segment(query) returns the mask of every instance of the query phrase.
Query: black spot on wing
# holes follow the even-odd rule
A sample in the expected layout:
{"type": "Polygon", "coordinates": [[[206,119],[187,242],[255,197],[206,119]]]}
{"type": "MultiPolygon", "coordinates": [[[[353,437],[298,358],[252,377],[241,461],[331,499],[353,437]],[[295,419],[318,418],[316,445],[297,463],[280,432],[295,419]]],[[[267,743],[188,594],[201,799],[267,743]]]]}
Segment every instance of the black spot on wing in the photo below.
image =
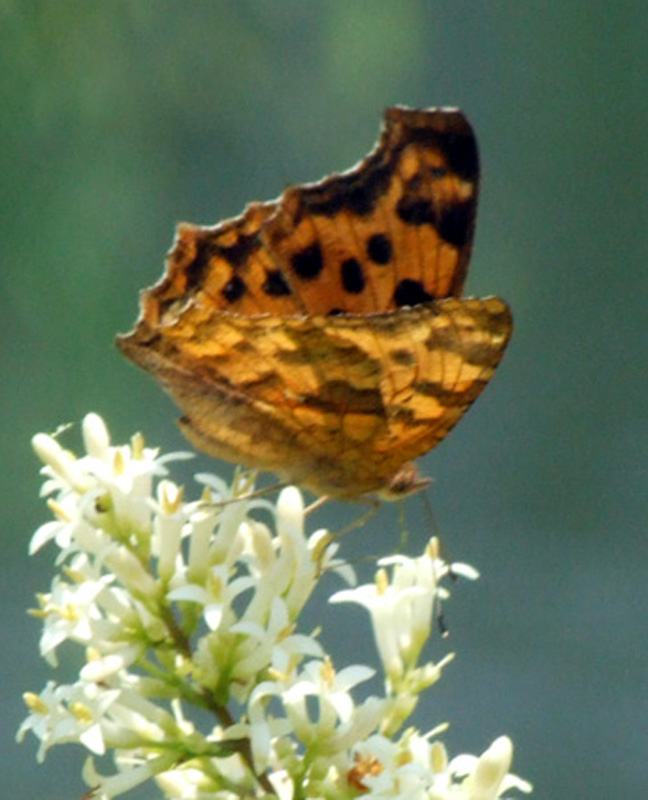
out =
{"type": "Polygon", "coordinates": [[[450,244],[459,247],[465,246],[472,236],[474,213],[474,204],[470,203],[461,203],[449,207],[440,214],[436,227],[441,238],[450,244]]]}
{"type": "Polygon", "coordinates": [[[217,244],[213,245],[213,253],[221,256],[235,267],[239,267],[245,264],[253,253],[260,248],[261,243],[256,232],[254,234],[246,235],[240,235],[238,239],[233,245],[225,246],[217,244]]]}
{"type": "Polygon", "coordinates": [[[342,262],[340,269],[342,284],[346,292],[353,294],[358,294],[362,292],[366,283],[360,262],[356,259],[352,257],[342,262]]]}
{"type": "Polygon", "coordinates": [[[397,214],[402,221],[409,225],[419,226],[425,224],[436,225],[436,216],[434,207],[431,201],[421,199],[414,195],[404,195],[398,202],[396,208],[397,214]]]}
{"type": "Polygon", "coordinates": [[[324,267],[324,262],[322,250],[320,244],[316,242],[291,256],[291,264],[292,268],[296,275],[305,280],[313,279],[319,276],[324,267]]]}
{"type": "Polygon", "coordinates": [[[367,242],[367,253],[370,259],[375,263],[380,265],[384,265],[389,263],[392,257],[392,247],[390,239],[385,234],[379,233],[371,236],[367,242]]]}
{"type": "Polygon", "coordinates": [[[194,289],[203,285],[206,272],[209,266],[209,262],[211,254],[206,243],[199,243],[196,254],[194,258],[191,262],[185,269],[184,273],[186,277],[188,291],[194,289]]]}
{"type": "Polygon", "coordinates": [[[232,303],[240,299],[245,293],[247,291],[247,287],[245,283],[238,275],[234,275],[224,286],[221,291],[222,296],[228,303],[232,303]]]}
{"type": "Polygon", "coordinates": [[[400,219],[406,224],[416,226],[428,224],[435,228],[442,239],[448,243],[458,247],[461,247],[468,243],[472,235],[475,209],[474,201],[453,204],[439,209],[435,208],[434,203],[412,195],[405,195],[397,202],[396,211],[400,219]]]}
{"type": "Polygon", "coordinates": [[[275,297],[285,296],[291,294],[291,290],[282,273],[278,270],[271,270],[267,272],[267,277],[263,284],[262,289],[268,296],[275,297]]]}
{"type": "Polygon", "coordinates": [[[426,292],[421,282],[410,279],[403,279],[398,284],[394,292],[394,302],[397,307],[412,306],[431,301],[434,298],[426,292]]]}
{"type": "Polygon", "coordinates": [[[241,235],[233,245],[223,246],[208,236],[197,242],[196,254],[192,261],[185,269],[187,284],[187,289],[193,289],[200,288],[204,285],[206,274],[212,259],[223,259],[235,270],[246,264],[250,257],[261,245],[257,233],[249,235],[241,235]]]}

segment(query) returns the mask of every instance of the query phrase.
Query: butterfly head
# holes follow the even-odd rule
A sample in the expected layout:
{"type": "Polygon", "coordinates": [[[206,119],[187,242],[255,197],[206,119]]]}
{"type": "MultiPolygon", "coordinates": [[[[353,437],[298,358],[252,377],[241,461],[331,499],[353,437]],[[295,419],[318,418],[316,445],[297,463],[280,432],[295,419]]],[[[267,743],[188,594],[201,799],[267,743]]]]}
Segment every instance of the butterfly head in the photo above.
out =
{"type": "Polygon", "coordinates": [[[395,501],[426,488],[430,484],[431,479],[421,475],[415,463],[411,461],[402,465],[397,471],[377,493],[380,498],[384,500],[395,501]]]}

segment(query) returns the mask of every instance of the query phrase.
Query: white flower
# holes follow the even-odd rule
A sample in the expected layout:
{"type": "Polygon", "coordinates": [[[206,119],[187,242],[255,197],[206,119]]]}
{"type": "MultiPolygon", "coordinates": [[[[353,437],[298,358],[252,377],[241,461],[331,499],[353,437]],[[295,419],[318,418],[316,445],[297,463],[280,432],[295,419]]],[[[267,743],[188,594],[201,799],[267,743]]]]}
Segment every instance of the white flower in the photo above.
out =
{"type": "Polygon", "coordinates": [[[322,649],[319,643],[311,636],[293,633],[293,628],[285,601],[280,597],[274,597],[271,603],[270,614],[265,625],[245,619],[230,627],[233,634],[244,634],[248,645],[245,653],[241,651],[241,657],[236,671],[243,677],[248,674],[254,674],[269,666],[277,673],[289,673],[294,665],[305,655],[322,656],[322,649]]]}
{"type": "Polygon", "coordinates": [[[27,717],[20,726],[17,735],[17,740],[22,741],[27,731],[31,730],[40,741],[40,746],[37,756],[39,762],[43,761],[48,748],[63,741],[67,741],[71,735],[74,725],[70,724],[69,715],[61,697],[61,691],[53,681],[49,681],[39,695],[29,692],[24,694],[23,698],[31,713],[27,717]]]}
{"type": "Polygon", "coordinates": [[[78,741],[95,754],[104,754],[105,748],[101,721],[105,713],[121,694],[118,690],[103,689],[98,686],[81,682],[71,686],[62,686],[56,687],[50,682],[40,696],[27,694],[24,699],[32,710],[32,714],[24,722],[17,735],[21,738],[28,729],[32,729],[41,740],[42,744],[40,756],[41,761],[47,748],[55,744],[78,741]]]}
{"type": "MultiPolygon", "coordinates": [[[[31,541],[31,553],[50,542],[58,547],[58,572],[33,615],[42,620],[41,654],[54,668],[59,647],[78,648],[84,660],[71,682],[49,683],[41,693],[24,695],[30,712],[17,733],[21,741],[29,730],[39,739],[38,760],[54,745],[76,742],[93,755],[113,755],[115,772],[102,776],[89,758],[82,773],[98,799],[106,800],[148,780],[155,780],[167,798],[230,800],[278,795],[281,800],[351,800],[359,794],[412,800],[494,800],[509,788],[528,791],[529,785],[509,774],[512,752],[509,740],[502,736],[480,757],[462,756],[449,760],[441,743],[411,729],[400,733],[422,690],[436,682],[449,655],[435,663],[418,664],[422,648],[432,633],[436,599],[449,595],[439,583],[451,569],[439,557],[434,540],[417,560],[398,556],[382,561],[375,584],[337,593],[332,600],[358,602],[369,609],[385,677],[385,697],[357,696],[376,671],[363,663],[335,669],[316,632],[302,630],[300,616],[319,581],[334,572],[353,585],[356,577],[325,530],[306,534],[307,516],[300,491],[293,487],[282,490],[275,503],[249,496],[254,478],[240,472],[230,486],[217,476],[199,476],[204,488],[198,500],[185,500],[185,490],[168,479],[165,463],[178,456],[160,457],[136,435],[128,446],[112,446],[105,423],[93,414],[82,423],[86,455],[79,457],[63,449],[56,439],[39,433],[33,445],[45,464],[43,492],[56,519],[40,527],[31,541]]],[[[452,565],[453,572],[475,577],[476,573],[465,565],[452,565]]]]}
{"type": "Polygon", "coordinates": [[[405,733],[398,742],[374,735],[355,749],[355,765],[351,773],[351,781],[363,791],[363,796],[369,798],[393,798],[429,800],[496,800],[512,787],[524,792],[531,792],[531,784],[509,773],[512,757],[512,745],[508,737],[499,737],[480,757],[461,755],[449,761],[444,747],[439,741],[430,741],[431,735],[421,736],[410,730],[405,733]]]}
{"type": "MultiPolygon", "coordinates": [[[[141,437],[135,436],[130,446],[110,447],[108,432],[102,420],[96,414],[88,414],[83,423],[84,440],[89,454],[79,459],[62,448],[54,438],[45,434],[37,434],[32,441],[34,449],[45,465],[42,471],[48,478],[43,487],[42,496],[56,494],[49,504],[58,519],[41,527],[32,538],[30,552],[35,552],[49,540],[54,539],[64,552],[79,545],[79,540],[98,529],[109,529],[124,536],[135,534],[140,527],[150,524],[150,496],[153,477],[167,474],[162,460],[157,458],[157,451],[144,447],[141,437]],[[119,531],[115,530],[115,520],[119,522],[119,531]]],[[[181,453],[163,459],[184,457],[181,453]]],[[[87,539],[83,539],[83,548],[88,549],[87,539]]]]}
{"type": "Polygon", "coordinates": [[[339,721],[346,722],[351,718],[354,704],[349,691],[357,685],[371,678],[375,672],[367,667],[350,667],[336,673],[330,661],[311,661],[305,665],[298,679],[284,694],[284,701],[289,714],[293,715],[297,728],[303,726],[303,741],[309,736],[314,739],[335,729],[339,721]],[[308,697],[316,697],[319,710],[317,717],[317,728],[308,730],[311,718],[306,701],[308,697]]]}
{"type": "Polygon", "coordinates": [[[465,776],[461,786],[467,800],[494,800],[502,796],[502,793],[512,788],[528,793],[532,790],[531,784],[509,773],[512,761],[513,747],[511,740],[505,736],[501,736],[493,742],[489,748],[478,758],[466,755],[455,757],[448,765],[449,772],[456,776],[465,776]]]}
{"type": "MultiPolygon", "coordinates": [[[[438,556],[438,543],[433,539],[420,557],[416,558],[397,556],[383,559],[378,563],[383,566],[377,573],[374,583],[338,592],[330,598],[330,602],[357,602],[369,611],[378,651],[387,676],[393,689],[398,689],[406,677],[411,681],[418,657],[432,630],[436,597],[440,594],[439,580],[448,573],[448,567],[438,556]],[[392,578],[390,582],[385,566],[392,566],[392,578]]],[[[434,676],[428,671],[428,679],[432,680],[434,676]]],[[[421,681],[421,673],[417,673],[417,679],[421,681]]]]}

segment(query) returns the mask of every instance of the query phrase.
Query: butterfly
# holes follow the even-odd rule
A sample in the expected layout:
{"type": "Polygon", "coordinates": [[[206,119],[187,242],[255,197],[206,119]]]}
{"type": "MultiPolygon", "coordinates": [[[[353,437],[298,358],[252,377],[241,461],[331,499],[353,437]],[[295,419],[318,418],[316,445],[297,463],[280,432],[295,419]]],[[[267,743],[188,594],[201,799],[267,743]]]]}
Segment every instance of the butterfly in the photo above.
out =
{"type": "Polygon", "coordinates": [[[491,379],[510,338],[513,320],[508,305],[497,297],[462,298],[474,231],[479,171],[476,140],[470,124],[458,109],[387,109],[382,133],[373,151],[354,168],[316,183],[289,187],[276,201],[249,204],[241,216],[209,227],[181,223],[160,283],[142,293],[140,316],[133,331],[116,339],[122,353],[157,379],[184,413],[179,426],[194,445],[212,455],[256,469],[269,470],[316,493],[348,500],[371,494],[394,500],[426,484],[413,463],[446,436],[491,379]]]}

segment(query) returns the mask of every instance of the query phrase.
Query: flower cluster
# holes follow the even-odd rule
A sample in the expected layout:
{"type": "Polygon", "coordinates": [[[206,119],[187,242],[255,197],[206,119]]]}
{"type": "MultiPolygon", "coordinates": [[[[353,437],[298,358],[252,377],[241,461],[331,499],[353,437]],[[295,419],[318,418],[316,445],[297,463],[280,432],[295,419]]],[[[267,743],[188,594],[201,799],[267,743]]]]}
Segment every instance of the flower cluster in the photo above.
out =
{"type": "MultiPolygon", "coordinates": [[[[422,648],[431,635],[437,599],[446,594],[439,584],[450,568],[440,559],[434,539],[419,558],[400,557],[382,562],[374,584],[339,591],[331,601],[360,603],[369,610],[384,675],[384,694],[357,699],[356,688],[376,672],[363,664],[337,670],[314,634],[299,630],[300,613],[321,578],[334,570],[353,587],[354,571],[338,557],[338,546],[326,530],[304,535],[305,511],[297,488],[283,489],[275,504],[253,495],[251,477],[239,473],[231,487],[215,476],[197,476],[205,488],[197,501],[185,501],[182,489],[167,479],[167,463],[176,456],[160,457],[136,435],[128,446],[112,446],[103,420],[91,413],[82,423],[86,454],[79,459],[61,447],[56,438],[39,433],[33,441],[47,479],[42,489],[55,518],[34,533],[31,553],[52,541],[59,548],[58,573],[32,613],[42,619],[41,655],[55,668],[60,646],[81,646],[84,661],[73,683],[48,683],[41,693],[24,695],[30,712],[18,734],[20,740],[30,729],[40,741],[39,760],[54,745],[79,742],[91,753],[82,772],[94,798],[108,799],[153,778],[166,798],[229,800],[276,795],[280,800],[370,798],[489,800],[512,788],[529,791],[530,785],[509,773],[513,748],[507,737],[498,738],[479,758],[465,755],[449,759],[435,731],[424,735],[404,725],[421,691],[436,682],[448,657],[436,664],[418,664],[422,648]],[[95,757],[112,756],[110,774],[101,775],[95,757]]],[[[452,565],[453,572],[475,577],[466,565],[452,565]]]]}

